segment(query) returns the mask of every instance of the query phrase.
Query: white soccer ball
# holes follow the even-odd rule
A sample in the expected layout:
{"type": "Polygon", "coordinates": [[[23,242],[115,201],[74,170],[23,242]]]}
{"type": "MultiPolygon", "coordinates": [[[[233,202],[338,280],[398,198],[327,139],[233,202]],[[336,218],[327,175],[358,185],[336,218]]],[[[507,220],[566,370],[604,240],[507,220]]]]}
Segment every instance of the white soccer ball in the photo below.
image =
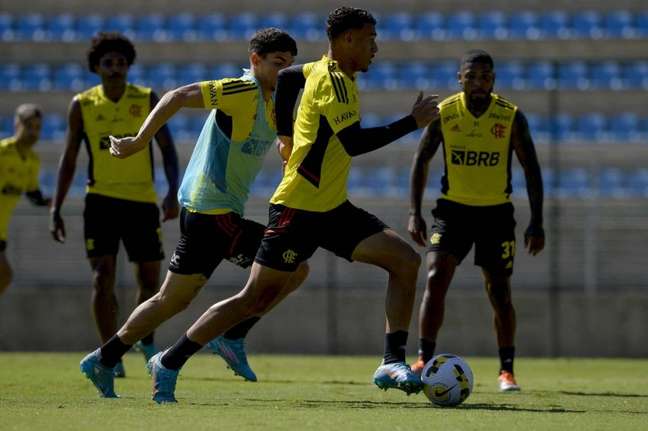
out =
{"type": "Polygon", "coordinates": [[[427,362],[422,372],[421,379],[424,386],[423,390],[428,399],[436,405],[443,406],[456,406],[462,403],[471,394],[473,387],[473,374],[471,369],[467,363],[461,358],[455,355],[449,354],[440,354],[427,362]]]}

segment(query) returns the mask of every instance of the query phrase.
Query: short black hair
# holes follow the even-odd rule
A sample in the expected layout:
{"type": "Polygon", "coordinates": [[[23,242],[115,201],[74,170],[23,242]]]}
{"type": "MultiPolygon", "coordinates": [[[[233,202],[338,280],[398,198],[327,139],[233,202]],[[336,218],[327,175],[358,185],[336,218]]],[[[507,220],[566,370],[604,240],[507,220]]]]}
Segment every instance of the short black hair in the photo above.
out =
{"type": "Polygon", "coordinates": [[[468,63],[479,63],[489,65],[493,70],[494,64],[492,57],[489,53],[484,50],[480,49],[472,49],[464,53],[461,62],[461,67],[468,63]]]}
{"type": "Polygon", "coordinates": [[[96,73],[95,68],[99,63],[100,59],[107,53],[112,52],[119,52],[125,57],[129,66],[130,66],[134,63],[136,56],[135,48],[132,42],[125,36],[117,32],[101,32],[92,37],[91,46],[87,53],[88,68],[92,73],[96,73]]]}
{"type": "Polygon", "coordinates": [[[339,7],[330,13],[327,20],[327,33],[329,41],[332,41],[347,30],[354,29],[359,29],[367,24],[376,25],[376,20],[367,10],[363,9],[348,7],[339,7]]]}
{"type": "Polygon", "coordinates": [[[257,31],[250,40],[249,45],[249,51],[250,53],[254,52],[262,56],[274,52],[290,52],[293,56],[297,56],[297,43],[289,34],[279,29],[270,27],[257,31]]]}
{"type": "Polygon", "coordinates": [[[31,118],[42,118],[42,112],[39,106],[31,103],[26,103],[18,106],[15,111],[15,118],[19,120],[22,123],[31,118]]]}

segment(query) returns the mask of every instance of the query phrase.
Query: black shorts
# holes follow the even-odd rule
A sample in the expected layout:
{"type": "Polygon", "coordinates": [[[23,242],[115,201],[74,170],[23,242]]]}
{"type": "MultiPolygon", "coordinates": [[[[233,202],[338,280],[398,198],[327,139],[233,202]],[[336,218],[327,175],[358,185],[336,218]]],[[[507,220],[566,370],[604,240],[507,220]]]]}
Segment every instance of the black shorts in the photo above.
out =
{"type": "Polygon", "coordinates": [[[109,197],[92,193],[88,193],[85,198],[84,221],[84,234],[87,255],[89,258],[117,254],[120,240],[122,241],[131,262],[160,261],[164,256],[161,235],[159,208],[153,203],[145,203],[109,197]]]}
{"type": "Polygon", "coordinates": [[[362,209],[355,207],[348,200],[338,207],[326,212],[314,212],[289,208],[282,205],[271,204],[269,211],[269,223],[255,260],[264,266],[283,271],[294,271],[300,263],[310,258],[318,247],[324,248],[350,261],[354,250],[360,242],[372,235],[387,229],[386,225],[375,216],[362,209]]]}
{"type": "Polygon", "coordinates": [[[436,208],[432,212],[435,220],[431,230],[428,252],[445,252],[451,254],[461,262],[469,252],[474,242],[475,245],[475,258],[474,263],[492,273],[512,275],[516,247],[514,230],[516,225],[513,205],[509,203],[491,206],[469,206],[442,199],[438,199],[436,208]]]}
{"type": "Polygon", "coordinates": [[[0,240],[0,252],[4,252],[5,251],[7,246],[7,242],[4,240],[0,240]]]}
{"type": "Polygon", "coordinates": [[[188,275],[201,273],[208,278],[224,258],[241,267],[246,268],[252,264],[264,234],[265,226],[259,223],[242,218],[237,214],[232,212],[221,215],[211,215],[191,212],[182,207],[180,217],[180,225],[181,237],[172,256],[169,268],[171,272],[188,275]]]}

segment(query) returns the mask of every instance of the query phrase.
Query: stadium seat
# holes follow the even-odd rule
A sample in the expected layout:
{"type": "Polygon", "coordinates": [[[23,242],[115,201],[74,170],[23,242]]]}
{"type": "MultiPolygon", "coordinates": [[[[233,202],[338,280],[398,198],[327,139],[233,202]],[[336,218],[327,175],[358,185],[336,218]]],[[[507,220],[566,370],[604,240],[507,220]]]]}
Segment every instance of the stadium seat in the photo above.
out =
{"type": "Polygon", "coordinates": [[[53,75],[53,88],[60,91],[64,90],[78,92],[85,88],[85,83],[83,78],[85,69],[80,65],[76,63],[69,63],[54,69],[53,75]]]}
{"type": "Polygon", "coordinates": [[[534,40],[540,38],[540,31],[537,24],[538,16],[535,12],[529,11],[522,11],[520,12],[512,12],[508,19],[508,36],[513,39],[529,39],[534,40]]]}
{"type": "Polygon", "coordinates": [[[310,41],[315,41],[320,40],[324,37],[323,33],[325,20],[322,16],[311,12],[300,12],[290,18],[289,17],[288,30],[293,37],[310,41]]]}
{"type": "MultiPolygon", "coordinates": [[[[242,67],[233,63],[221,63],[210,68],[209,75],[208,79],[220,79],[230,77],[237,77],[241,76],[243,72],[242,67]]],[[[245,68],[250,67],[246,65],[245,68]]]]}
{"type": "Polygon", "coordinates": [[[550,12],[541,13],[538,19],[538,28],[540,32],[540,37],[544,39],[565,39],[570,37],[570,33],[568,25],[568,14],[562,11],[552,11],[550,12]]]}
{"type": "Polygon", "coordinates": [[[196,20],[193,14],[189,13],[180,13],[182,14],[168,16],[167,21],[167,27],[166,27],[168,39],[174,41],[182,41],[187,42],[197,40],[199,37],[196,20]]]}
{"type": "Polygon", "coordinates": [[[227,29],[229,39],[242,39],[246,40],[250,38],[258,28],[258,20],[255,14],[251,13],[243,13],[229,17],[227,29]]]}
{"type": "Polygon", "coordinates": [[[369,69],[368,73],[363,74],[361,81],[359,82],[363,88],[370,89],[394,89],[398,88],[397,67],[392,63],[383,61],[375,64],[369,69]]]}
{"type": "Polygon", "coordinates": [[[4,138],[13,134],[14,130],[13,121],[13,117],[8,115],[4,115],[6,116],[0,116],[0,139],[4,138]]]}
{"type": "Polygon", "coordinates": [[[444,17],[441,13],[429,11],[419,15],[414,24],[414,30],[417,38],[425,39],[442,40],[447,36],[444,27],[444,17]]]}
{"type": "Polygon", "coordinates": [[[288,21],[288,17],[283,13],[277,12],[273,12],[275,13],[264,14],[260,17],[258,22],[257,29],[275,27],[273,28],[286,29],[288,21]]]}
{"type": "Polygon", "coordinates": [[[598,195],[606,198],[622,198],[626,196],[624,181],[624,173],[618,168],[604,168],[600,173],[598,177],[598,195]]]}
{"type": "Polygon", "coordinates": [[[50,79],[51,67],[47,64],[39,63],[37,64],[25,65],[21,72],[22,89],[29,91],[49,91],[52,87],[52,82],[50,79]]]}
{"type": "Polygon", "coordinates": [[[12,15],[8,13],[0,12],[0,41],[10,41],[14,39],[15,35],[13,28],[14,20],[12,15]]]}
{"type": "Polygon", "coordinates": [[[595,143],[603,141],[607,139],[606,128],[606,119],[601,113],[590,113],[578,117],[575,122],[573,135],[575,139],[588,143],[595,143]]]}
{"type": "Polygon", "coordinates": [[[108,16],[104,23],[102,30],[103,31],[119,32],[123,34],[132,39],[135,39],[135,33],[134,28],[135,26],[134,19],[131,15],[127,14],[117,14],[108,16]]]}
{"type": "Polygon", "coordinates": [[[607,38],[635,38],[638,32],[634,26],[631,12],[624,10],[610,11],[605,15],[603,24],[604,32],[607,38]]]}
{"type": "Polygon", "coordinates": [[[185,114],[180,113],[175,115],[167,122],[167,126],[169,127],[170,131],[175,139],[181,142],[185,142],[192,134],[190,128],[189,121],[189,117],[185,114]]]}
{"type": "Polygon", "coordinates": [[[574,120],[570,115],[566,114],[558,114],[551,119],[551,124],[553,131],[553,135],[552,137],[562,143],[565,142],[573,141],[575,137],[573,133],[574,125],[574,120]]]}
{"type": "Polygon", "coordinates": [[[525,87],[524,72],[524,67],[519,61],[508,61],[507,62],[503,62],[498,65],[496,70],[497,76],[497,87],[503,89],[509,89],[520,90],[525,87]]]}
{"type": "Polygon", "coordinates": [[[547,90],[554,89],[556,85],[556,80],[554,76],[554,65],[548,61],[539,61],[528,64],[526,70],[526,77],[525,81],[527,88],[539,90],[547,90]]]}
{"type": "Polygon", "coordinates": [[[648,197],[648,168],[642,168],[631,172],[627,175],[626,190],[627,196],[632,197],[644,198],[648,197]]]}
{"type": "Polygon", "coordinates": [[[625,112],[609,118],[608,124],[609,124],[608,130],[610,138],[614,141],[622,143],[627,142],[638,142],[641,138],[640,122],[637,114],[632,112],[625,112]]]}
{"type": "Polygon", "coordinates": [[[165,29],[165,18],[160,14],[149,14],[138,17],[135,22],[134,27],[136,38],[141,41],[147,41],[164,42],[169,38],[165,29]]]}
{"type": "Polygon", "coordinates": [[[363,113],[361,117],[361,124],[363,128],[367,128],[376,127],[382,126],[384,123],[379,115],[372,113],[363,113]]]}
{"type": "Polygon", "coordinates": [[[445,34],[448,39],[463,39],[472,40],[476,39],[478,35],[477,30],[475,27],[475,18],[473,13],[468,11],[460,11],[460,12],[449,14],[446,18],[445,34]]]}
{"type": "Polygon", "coordinates": [[[430,78],[430,68],[428,64],[418,61],[412,61],[414,62],[409,62],[402,65],[397,72],[398,74],[398,79],[403,88],[414,88],[423,90],[432,88],[432,82],[430,78]]]}
{"type": "Polygon", "coordinates": [[[561,89],[566,90],[585,90],[589,88],[589,81],[587,77],[588,68],[586,63],[582,61],[572,61],[574,62],[560,63],[558,69],[558,83],[561,89]]]}
{"type": "Polygon", "coordinates": [[[158,63],[148,67],[146,72],[149,78],[150,85],[156,88],[167,90],[173,89],[178,86],[178,81],[176,77],[176,66],[172,63],[158,63]]]}
{"type": "Polygon", "coordinates": [[[411,14],[404,12],[400,12],[391,14],[378,21],[378,33],[380,38],[387,40],[391,39],[396,40],[410,41],[414,39],[416,35],[414,28],[414,20],[411,14]]]}
{"type": "Polygon", "coordinates": [[[75,28],[77,37],[80,40],[88,40],[94,36],[97,32],[104,30],[104,18],[96,13],[91,15],[81,16],[76,20],[76,24],[75,28]]]}
{"type": "Polygon", "coordinates": [[[573,198],[577,197],[579,198],[590,197],[592,192],[589,172],[583,168],[574,168],[561,171],[559,179],[559,185],[558,196],[561,197],[573,198]]]}
{"type": "Polygon", "coordinates": [[[621,68],[618,62],[614,61],[605,61],[605,62],[590,64],[589,71],[589,78],[590,86],[595,89],[600,89],[621,90],[623,87],[621,68]]]}
{"type": "Polygon", "coordinates": [[[536,144],[541,143],[539,144],[545,143],[549,140],[550,134],[550,123],[546,117],[537,114],[531,113],[525,113],[528,122],[531,135],[532,138],[536,144]]]}
{"type": "Polygon", "coordinates": [[[644,37],[648,37],[648,11],[644,11],[636,14],[635,19],[636,31],[638,36],[643,38],[644,37]]]}
{"type": "Polygon", "coordinates": [[[147,70],[140,64],[136,63],[129,68],[128,77],[129,81],[138,85],[142,85],[151,86],[152,84],[149,79],[147,75],[147,70]]]}
{"type": "Polygon", "coordinates": [[[13,91],[20,91],[22,86],[20,78],[21,72],[19,64],[11,64],[0,65],[0,89],[4,90],[13,91]]]}
{"type": "Polygon", "coordinates": [[[41,139],[51,141],[57,142],[61,142],[65,136],[66,122],[63,116],[55,114],[45,114],[42,123],[41,139]]]}
{"type": "Polygon", "coordinates": [[[207,40],[222,41],[226,39],[227,37],[226,21],[224,15],[217,13],[199,17],[196,21],[196,30],[198,39],[207,40]]]}
{"type": "Polygon", "coordinates": [[[178,67],[176,76],[179,83],[179,85],[185,85],[191,83],[203,81],[211,79],[208,75],[208,69],[204,64],[200,63],[188,63],[190,64],[181,65],[178,67]]]}
{"type": "Polygon", "coordinates": [[[601,26],[601,15],[595,11],[588,10],[577,12],[572,16],[571,31],[571,37],[578,38],[600,39],[605,35],[601,26]]]}
{"type": "Polygon", "coordinates": [[[648,61],[636,61],[638,62],[633,62],[622,65],[621,70],[621,79],[625,88],[638,89],[648,89],[648,61]]]}
{"type": "Polygon", "coordinates": [[[431,88],[436,88],[459,89],[458,85],[457,74],[460,65],[454,61],[440,61],[432,64],[429,68],[429,78],[431,81],[431,88]]]}
{"type": "Polygon", "coordinates": [[[65,13],[58,15],[49,18],[46,23],[46,31],[48,39],[60,41],[69,42],[77,40],[77,34],[75,28],[75,19],[73,15],[65,13]]]}
{"type": "Polygon", "coordinates": [[[499,11],[491,11],[479,15],[477,21],[477,27],[478,37],[484,39],[495,39],[500,40],[509,38],[509,34],[504,13],[499,11]]]}
{"type": "Polygon", "coordinates": [[[15,37],[20,40],[26,40],[41,41],[45,40],[47,35],[45,29],[45,20],[42,14],[34,13],[23,15],[17,17],[15,25],[15,37]]]}

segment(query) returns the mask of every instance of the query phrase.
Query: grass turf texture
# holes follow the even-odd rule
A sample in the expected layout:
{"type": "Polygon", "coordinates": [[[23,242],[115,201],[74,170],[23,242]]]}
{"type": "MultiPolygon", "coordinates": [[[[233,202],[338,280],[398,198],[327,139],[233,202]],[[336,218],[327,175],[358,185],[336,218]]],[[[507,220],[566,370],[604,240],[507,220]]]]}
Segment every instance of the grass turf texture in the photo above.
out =
{"type": "Polygon", "coordinates": [[[141,354],[128,354],[125,359],[127,379],[116,379],[116,391],[122,398],[117,400],[99,399],[92,384],[79,372],[78,362],[84,354],[52,353],[1,353],[0,358],[0,430],[62,429],[69,430],[122,430],[129,429],[176,430],[228,429],[353,430],[509,429],[596,430],[648,430],[648,360],[570,359],[541,359],[519,358],[516,362],[516,372],[523,391],[516,394],[499,394],[496,385],[497,360],[492,358],[467,358],[475,374],[474,393],[458,408],[434,408],[422,394],[409,396],[397,390],[381,391],[370,383],[379,357],[252,356],[250,362],[259,377],[259,383],[244,382],[225,368],[221,359],[204,353],[188,361],[179,379],[176,394],[179,404],[158,406],[151,401],[151,379],[145,372],[141,354]]]}

